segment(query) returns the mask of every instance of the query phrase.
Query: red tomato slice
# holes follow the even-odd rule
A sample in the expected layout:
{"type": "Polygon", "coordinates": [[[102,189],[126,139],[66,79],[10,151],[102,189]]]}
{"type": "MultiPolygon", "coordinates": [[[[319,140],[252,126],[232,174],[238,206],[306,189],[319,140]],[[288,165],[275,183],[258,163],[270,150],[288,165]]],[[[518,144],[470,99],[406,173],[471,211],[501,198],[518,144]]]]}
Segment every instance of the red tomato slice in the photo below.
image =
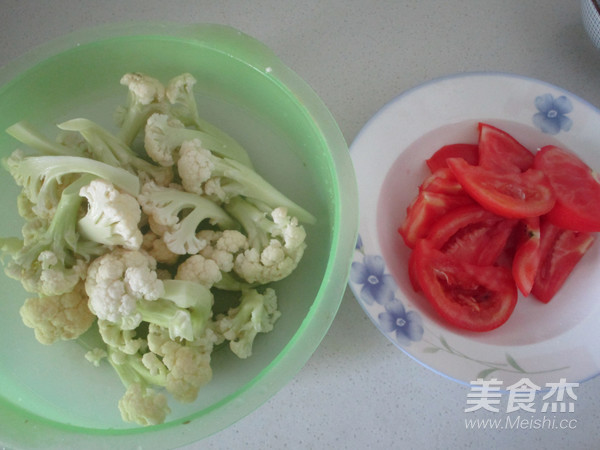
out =
{"type": "Polygon", "coordinates": [[[418,279],[417,278],[414,257],[414,252],[411,252],[409,257],[408,266],[408,270],[409,280],[414,291],[416,292],[420,292],[421,290],[418,279]]]}
{"type": "Polygon", "coordinates": [[[473,331],[488,331],[498,327],[506,322],[514,310],[518,295],[511,273],[506,268],[493,266],[479,266],[465,263],[432,247],[427,240],[420,240],[414,251],[414,268],[416,276],[425,296],[439,314],[451,325],[473,331]]]}
{"type": "Polygon", "coordinates": [[[583,256],[595,241],[595,235],[587,232],[580,232],[559,228],[547,220],[542,219],[540,227],[540,263],[531,292],[536,298],[545,303],[550,301],[563,285],[574,268],[583,256]]]}
{"type": "Polygon", "coordinates": [[[530,169],[522,173],[501,173],[478,166],[469,165],[466,161],[460,158],[449,158],[447,162],[450,168],[467,193],[477,202],[485,208],[494,213],[507,218],[522,218],[542,215],[550,211],[555,203],[555,197],[549,181],[541,170],[530,169]]]}
{"type": "Polygon", "coordinates": [[[470,144],[459,143],[455,144],[446,145],[437,150],[426,162],[432,173],[433,173],[442,168],[447,168],[446,158],[460,157],[466,160],[469,164],[476,165],[478,164],[479,154],[479,149],[477,144],[470,144]]]}
{"type": "Polygon", "coordinates": [[[405,243],[409,248],[413,248],[419,238],[423,238],[427,235],[433,223],[451,209],[466,204],[471,203],[472,199],[466,195],[449,195],[435,192],[421,191],[410,206],[407,209],[407,215],[404,221],[398,230],[403,238],[405,243]]]}
{"type": "Polygon", "coordinates": [[[479,123],[479,165],[485,168],[503,173],[515,173],[524,172],[532,166],[534,159],[534,155],[525,147],[509,134],[504,131],[485,123],[479,123]]]}
{"type": "Polygon", "coordinates": [[[422,191],[434,192],[452,195],[462,194],[466,195],[464,190],[450,169],[446,167],[447,168],[440,168],[428,177],[425,180],[419,188],[422,191]]]}
{"type": "Polygon", "coordinates": [[[556,205],[547,215],[548,220],[558,227],[577,231],[594,232],[600,231],[600,185],[599,176],[576,155],[570,151],[553,146],[545,146],[535,156],[534,167],[544,172],[549,179],[556,196],[556,205]]]}
{"type": "Polygon", "coordinates": [[[531,292],[540,262],[540,222],[539,217],[533,217],[521,220],[518,240],[516,250],[512,264],[512,269],[513,277],[519,290],[526,296],[531,292]]]}
{"type": "Polygon", "coordinates": [[[494,264],[504,249],[508,240],[517,221],[512,219],[506,219],[486,210],[479,205],[475,204],[456,208],[450,211],[440,218],[432,227],[427,237],[428,240],[433,247],[464,262],[477,265],[490,265],[494,264]]]}

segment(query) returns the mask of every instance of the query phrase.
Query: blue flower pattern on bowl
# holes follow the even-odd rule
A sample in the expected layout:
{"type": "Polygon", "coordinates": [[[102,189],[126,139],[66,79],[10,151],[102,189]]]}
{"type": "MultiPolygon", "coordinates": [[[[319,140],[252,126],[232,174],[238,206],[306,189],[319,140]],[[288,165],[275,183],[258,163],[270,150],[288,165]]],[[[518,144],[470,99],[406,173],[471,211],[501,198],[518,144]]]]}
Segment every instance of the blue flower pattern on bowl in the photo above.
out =
{"type": "Polygon", "coordinates": [[[421,316],[416,311],[406,311],[404,306],[399,300],[385,304],[385,312],[380,313],[378,317],[380,323],[383,330],[387,332],[395,335],[396,339],[400,345],[406,346],[410,345],[411,341],[419,341],[423,338],[424,330],[421,316]]]}
{"type": "Polygon", "coordinates": [[[380,255],[370,255],[364,254],[362,240],[359,234],[356,246],[357,252],[362,261],[354,261],[351,266],[350,277],[350,282],[356,285],[359,291],[361,300],[367,305],[380,305],[384,307],[384,311],[378,314],[378,318],[381,329],[395,338],[399,345],[408,346],[412,342],[420,341],[424,334],[423,320],[417,311],[407,311],[405,307],[400,300],[396,298],[395,293],[396,286],[392,276],[386,272],[385,261],[380,255]]]}
{"type": "Polygon", "coordinates": [[[566,115],[573,110],[572,102],[566,96],[562,95],[555,98],[552,94],[547,93],[536,97],[534,102],[538,112],[533,115],[533,124],[546,134],[555,135],[563,131],[569,131],[573,123],[571,119],[566,115]]]}

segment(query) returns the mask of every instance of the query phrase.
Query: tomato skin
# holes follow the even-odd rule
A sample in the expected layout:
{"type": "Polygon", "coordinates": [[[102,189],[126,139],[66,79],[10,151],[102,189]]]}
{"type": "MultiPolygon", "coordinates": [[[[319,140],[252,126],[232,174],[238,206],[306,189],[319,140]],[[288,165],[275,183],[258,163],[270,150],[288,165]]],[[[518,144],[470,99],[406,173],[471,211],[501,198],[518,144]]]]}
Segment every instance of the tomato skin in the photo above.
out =
{"type": "Polygon", "coordinates": [[[561,288],[574,268],[595,241],[596,236],[591,233],[563,229],[558,227],[544,217],[541,221],[540,230],[540,263],[531,292],[537,299],[544,303],[548,303],[561,288]]]}
{"type": "Polygon", "coordinates": [[[470,164],[477,165],[479,160],[479,148],[477,144],[458,143],[452,144],[444,145],[433,154],[426,162],[431,172],[434,173],[440,169],[449,167],[447,166],[446,159],[453,157],[460,157],[466,160],[470,164]]]}
{"type": "Polygon", "coordinates": [[[486,210],[477,204],[473,204],[453,209],[437,220],[428,233],[427,238],[432,246],[467,263],[478,265],[493,265],[503,251],[517,221],[513,219],[506,219],[486,210]]]}
{"type": "Polygon", "coordinates": [[[420,191],[434,192],[452,195],[467,195],[462,187],[450,169],[448,167],[439,169],[425,179],[419,188],[420,191]]]}
{"type": "Polygon", "coordinates": [[[559,227],[576,231],[591,232],[600,232],[600,183],[598,177],[577,155],[567,150],[554,146],[545,146],[535,155],[534,167],[544,172],[548,178],[556,196],[556,204],[547,216],[548,220],[559,227]]]}
{"type": "Polygon", "coordinates": [[[478,166],[472,166],[460,158],[451,158],[446,161],[455,176],[468,194],[477,202],[488,210],[505,218],[521,218],[539,216],[550,211],[555,206],[555,196],[549,181],[541,170],[529,169],[522,173],[500,173],[478,166]]]}
{"type": "Polygon", "coordinates": [[[436,220],[450,210],[460,205],[467,204],[471,202],[470,198],[466,196],[453,196],[439,193],[423,191],[419,193],[412,203],[407,209],[407,215],[404,221],[398,230],[408,248],[414,248],[418,239],[426,237],[431,227],[436,220]]]}
{"type": "Polygon", "coordinates": [[[533,153],[531,152],[508,133],[500,129],[485,123],[478,123],[479,135],[479,166],[501,173],[517,173],[526,171],[532,166],[534,159],[533,153]]]}
{"type": "Polygon", "coordinates": [[[463,329],[480,332],[492,330],[502,325],[508,320],[516,305],[518,294],[510,271],[504,267],[490,266],[479,266],[465,263],[432,247],[427,240],[419,240],[414,251],[414,271],[424,295],[438,313],[442,317],[450,324],[463,329]]]}
{"type": "Polygon", "coordinates": [[[525,218],[521,222],[521,235],[518,240],[516,249],[512,263],[512,271],[513,277],[518,288],[524,296],[528,296],[532,289],[536,276],[540,262],[540,221],[539,217],[525,218]]]}

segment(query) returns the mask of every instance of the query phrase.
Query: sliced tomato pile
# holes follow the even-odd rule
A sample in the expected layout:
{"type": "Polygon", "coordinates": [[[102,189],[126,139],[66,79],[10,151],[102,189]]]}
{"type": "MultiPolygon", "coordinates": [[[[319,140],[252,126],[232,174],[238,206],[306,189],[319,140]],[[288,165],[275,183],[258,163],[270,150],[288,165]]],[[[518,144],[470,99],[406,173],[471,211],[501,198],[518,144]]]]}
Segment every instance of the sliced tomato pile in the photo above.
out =
{"type": "Polygon", "coordinates": [[[443,146],[425,161],[431,173],[423,182],[398,230],[407,246],[412,249],[408,271],[413,288],[425,296],[442,318],[453,326],[474,331],[488,331],[499,327],[509,319],[516,305],[519,291],[525,296],[531,296],[547,304],[560,289],[579,261],[594,242],[600,229],[600,183],[598,175],[573,153],[555,146],[544,147],[535,153],[525,147],[507,132],[485,123],[478,123],[479,138],[477,144],[453,143],[443,146]]]}

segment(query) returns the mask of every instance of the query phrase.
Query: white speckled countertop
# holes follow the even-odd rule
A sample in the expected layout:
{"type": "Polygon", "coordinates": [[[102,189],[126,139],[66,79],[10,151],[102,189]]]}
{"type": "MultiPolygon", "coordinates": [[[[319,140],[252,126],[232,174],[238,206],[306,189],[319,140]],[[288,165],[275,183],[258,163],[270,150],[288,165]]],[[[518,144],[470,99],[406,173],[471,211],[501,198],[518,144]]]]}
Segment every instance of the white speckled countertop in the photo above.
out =
{"type": "MultiPolygon", "coordinates": [[[[1,0],[0,66],[46,40],[79,28],[115,21],[215,22],[234,26],[267,44],[317,92],[331,110],[349,144],[368,119],[391,98],[424,81],[455,72],[472,71],[499,71],[519,74],[554,83],[600,107],[600,52],[591,45],[581,24],[579,2],[575,0],[395,0],[353,1],[331,0],[206,1],[110,0],[1,0]]],[[[277,449],[504,448],[519,449],[552,448],[593,449],[600,443],[600,379],[595,378],[581,385],[568,428],[528,427],[508,430],[466,429],[465,418],[501,418],[480,412],[464,413],[469,389],[430,371],[401,352],[375,328],[348,290],[332,327],[314,355],[292,381],[260,408],[230,427],[198,443],[192,443],[185,449],[277,449]]],[[[543,413],[531,413],[532,424],[543,413]]]]}

